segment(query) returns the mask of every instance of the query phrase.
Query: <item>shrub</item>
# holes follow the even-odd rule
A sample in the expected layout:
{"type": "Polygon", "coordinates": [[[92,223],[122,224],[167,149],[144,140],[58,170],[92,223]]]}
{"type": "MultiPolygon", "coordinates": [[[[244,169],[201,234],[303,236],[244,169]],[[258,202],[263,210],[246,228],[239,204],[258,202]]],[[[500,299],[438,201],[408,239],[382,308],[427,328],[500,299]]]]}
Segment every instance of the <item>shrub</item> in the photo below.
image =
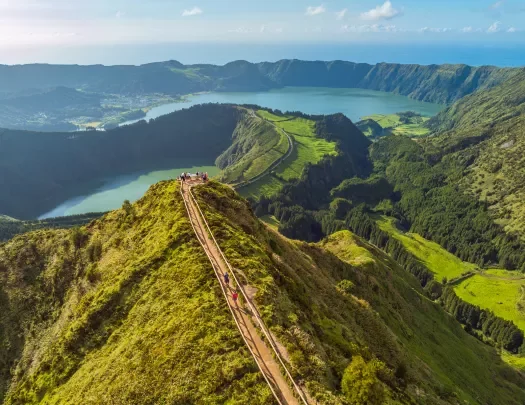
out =
{"type": "Polygon", "coordinates": [[[371,405],[379,405],[384,404],[385,397],[385,393],[381,383],[378,378],[378,373],[385,369],[385,364],[375,358],[368,363],[360,356],[355,356],[350,364],[345,371],[342,380],[342,389],[349,403],[353,405],[360,405],[364,404],[371,405]]]}

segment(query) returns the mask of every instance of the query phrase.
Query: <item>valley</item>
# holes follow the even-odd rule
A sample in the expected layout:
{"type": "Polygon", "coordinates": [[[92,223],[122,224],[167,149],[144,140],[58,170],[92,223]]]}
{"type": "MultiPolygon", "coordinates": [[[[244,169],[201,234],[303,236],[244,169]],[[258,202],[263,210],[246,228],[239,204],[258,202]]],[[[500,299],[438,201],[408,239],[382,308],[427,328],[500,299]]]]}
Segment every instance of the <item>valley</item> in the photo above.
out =
{"type": "MultiPolygon", "coordinates": [[[[109,71],[104,68],[79,85],[75,72],[47,83],[79,86],[74,92],[63,89],[81,105],[116,105],[143,92],[167,88],[158,103],[177,101],[152,108],[139,106],[140,118],[122,111],[105,131],[45,132],[6,129],[0,133],[0,186],[9,192],[0,193],[0,400],[6,404],[75,403],[86,399],[124,404],[131,398],[142,403],[273,403],[276,374],[261,372],[235,321],[249,322],[254,307],[277,343],[284,365],[312,402],[337,405],[360,404],[521,404],[525,399],[525,243],[522,220],[522,141],[525,69],[473,68],[453,65],[431,66],[280,61],[276,63],[185,66],[172,61],[150,66],[112,68],[114,95],[126,88],[127,95],[104,104],[92,93],[109,71]],[[227,303],[237,304],[214,276],[216,269],[229,270],[241,290],[239,317],[232,318],[227,303]],[[183,172],[207,171],[213,181],[193,187],[195,207],[175,179],[183,172]],[[211,242],[224,256],[209,259],[211,242]],[[448,88],[435,83],[453,83],[448,88]]],[[[51,93],[29,93],[23,102],[30,108],[33,97],[56,97],[51,93]]],[[[19,82],[0,82],[16,93],[19,82]]]]}

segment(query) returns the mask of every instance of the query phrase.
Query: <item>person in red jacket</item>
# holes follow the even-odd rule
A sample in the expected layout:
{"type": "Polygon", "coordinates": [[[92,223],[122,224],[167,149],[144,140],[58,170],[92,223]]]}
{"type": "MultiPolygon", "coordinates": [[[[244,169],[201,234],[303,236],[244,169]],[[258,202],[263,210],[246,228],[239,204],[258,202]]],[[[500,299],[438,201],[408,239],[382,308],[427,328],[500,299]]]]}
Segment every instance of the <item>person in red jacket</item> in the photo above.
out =
{"type": "Polygon", "coordinates": [[[237,304],[238,297],[238,293],[237,290],[234,290],[233,294],[232,295],[233,301],[234,299],[235,304],[237,304]]]}

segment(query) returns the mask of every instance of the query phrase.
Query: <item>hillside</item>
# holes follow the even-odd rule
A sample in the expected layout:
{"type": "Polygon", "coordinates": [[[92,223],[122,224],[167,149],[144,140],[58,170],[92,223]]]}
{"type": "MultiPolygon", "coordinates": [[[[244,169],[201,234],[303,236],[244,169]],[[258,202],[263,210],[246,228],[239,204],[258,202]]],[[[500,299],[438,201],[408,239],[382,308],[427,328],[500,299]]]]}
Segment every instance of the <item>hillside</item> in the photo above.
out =
{"type": "Polygon", "coordinates": [[[72,133],[44,133],[8,130],[0,131],[0,188],[10,193],[0,193],[0,213],[21,219],[31,219],[48,211],[69,198],[81,195],[87,190],[95,190],[109,177],[149,170],[171,169],[178,158],[192,159],[212,165],[216,158],[231,145],[231,137],[240,119],[241,111],[234,106],[202,105],[164,116],[148,123],[142,122],[104,132],[98,131],[87,131],[72,133]]]}
{"type": "Polygon", "coordinates": [[[231,62],[223,66],[207,65],[184,65],[176,61],[153,63],[140,66],[112,66],[42,65],[0,66],[0,92],[15,92],[27,89],[38,89],[61,86],[108,94],[144,94],[161,93],[173,96],[203,91],[261,91],[287,86],[356,88],[385,91],[408,96],[418,100],[448,104],[476,91],[492,87],[513,76],[518,69],[499,68],[487,66],[477,67],[462,65],[405,65],[382,63],[374,65],[341,61],[322,62],[318,61],[282,60],[274,63],[264,62],[255,64],[244,61],[231,62]]]}
{"type": "Polygon", "coordinates": [[[430,121],[433,129],[439,134],[428,140],[426,147],[429,153],[440,155],[448,152],[442,160],[461,167],[462,171],[458,179],[461,189],[488,206],[493,218],[510,233],[516,232],[524,238],[525,232],[525,174],[524,170],[525,142],[523,135],[525,128],[525,70],[522,69],[519,75],[488,91],[467,97],[451,107],[430,121]]]}
{"type": "MultiPolygon", "coordinates": [[[[0,247],[1,346],[0,396],[5,404],[88,403],[273,403],[273,399],[246,350],[225,305],[211,267],[192,232],[175,182],[164,182],[152,187],[145,197],[132,206],[126,206],[79,230],[38,231],[18,237],[0,247]]],[[[309,393],[319,404],[343,404],[362,401],[372,404],[448,404],[469,403],[519,404],[525,400],[525,379],[500,361],[494,350],[465,333],[439,306],[426,299],[416,279],[375,248],[348,232],[338,233],[317,245],[290,241],[262,225],[249,210],[247,202],[226,187],[213,183],[195,190],[204,213],[231,263],[254,289],[254,300],[270,329],[285,348],[295,377],[304,382],[309,393]]]]}
{"type": "Polygon", "coordinates": [[[44,133],[6,130],[0,133],[0,187],[11,191],[0,195],[0,213],[21,219],[31,219],[49,211],[67,199],[88,194],[98,189],[108,178],[147,171],[177,168],[182,159],[211,166],[215,163],[221,169],[220,180],[238,186],[249,185],[240,189],[244,196],[257,196],[274,194],[287,184],[301,177],[304,168],[320,163],[327,156],[338,156],[343,173],[356,173],[367,169],[367,140],[348,119],[341,114],[332,116],[309,116],[298,113],[284,114],[261,109],[257,106],[244,106],[209,104],[200,105],[151,120],[106,131],[87,131],[72,133],[44,133]],[[348,165],[343,156],[346,147],[354,150],[346,155],[354,164],[348,165]],[[333,127],[328,133],[322,125],[333,121],[333,127]]]}

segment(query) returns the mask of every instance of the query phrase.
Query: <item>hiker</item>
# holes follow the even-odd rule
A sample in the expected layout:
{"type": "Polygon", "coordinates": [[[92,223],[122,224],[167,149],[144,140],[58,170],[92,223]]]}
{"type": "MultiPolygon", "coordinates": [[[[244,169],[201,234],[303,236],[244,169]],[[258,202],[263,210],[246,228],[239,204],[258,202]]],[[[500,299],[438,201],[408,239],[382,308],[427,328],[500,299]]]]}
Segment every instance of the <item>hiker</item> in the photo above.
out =
{"type": "Polygon", "coordinates": [[[185,178],[184,175],[180,175],[182,176],[180,178],[183,183],[185,182],[185,178]]]}
{"type": "Polygon", "coordinates": [[[230,281],[228,273],[225,273],[224,276],[224,281],[226,285],[229,285],[229,281],[230,281]]]}
{"type": "Polygon", "coordinates": [[[232,297],[233,299],[235,304],[237,303],[238,295],[237,290],[234,290],[233,295],[232,293],[232,297]]]}

